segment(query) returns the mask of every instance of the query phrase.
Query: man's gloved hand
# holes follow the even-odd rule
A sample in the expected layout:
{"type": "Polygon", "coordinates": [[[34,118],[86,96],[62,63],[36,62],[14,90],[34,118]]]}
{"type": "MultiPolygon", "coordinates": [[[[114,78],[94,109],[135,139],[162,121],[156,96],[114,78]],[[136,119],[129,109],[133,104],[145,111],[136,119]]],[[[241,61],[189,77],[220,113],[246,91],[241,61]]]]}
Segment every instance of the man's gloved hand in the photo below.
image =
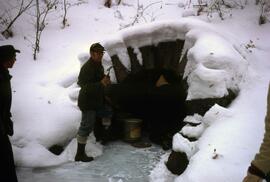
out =
{"type": "Polygon", "coordinates": [[[244,178],[243,182],[261,182],[264,180],[258,176],[252,174],[248,172],[246,177],[244,178]]]}
{"type": "Polygon", "coordinates": [[[13,136],[14,132],[13,127],[13,120],[12,122],[11,118],[7,124],[6,131],[9,136],[13,136]]]}

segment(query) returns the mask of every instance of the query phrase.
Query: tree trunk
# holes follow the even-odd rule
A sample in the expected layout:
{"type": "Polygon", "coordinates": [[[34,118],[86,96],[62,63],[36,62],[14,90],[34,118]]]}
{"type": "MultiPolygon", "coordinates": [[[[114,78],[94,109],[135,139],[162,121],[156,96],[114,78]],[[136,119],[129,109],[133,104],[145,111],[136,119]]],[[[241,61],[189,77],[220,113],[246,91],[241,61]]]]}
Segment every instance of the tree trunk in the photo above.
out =
{"type": "Polygon", "coordinates": [[[39,50],[39,35],[40,25],[39,27],[40,23],[40,13],[39,4],[39,0],[36,0],[36,30],[35,39],[34,52],[33,57],[35,61],[36,59],[37,53],[39,50]]]}
{"type": "Polygon", "coordinates": [[[66,0],[64,0],[64,14],[62,22],[63,26],[63,28],[65,28],[67,21],[66,17],[67,13],[67,7],[66,0]]]}
{"type": "Polygon", "coordinates": [[[109,8],[111,7],[111,0],[106,0],[105,4],[103,5],[109,8]]]}

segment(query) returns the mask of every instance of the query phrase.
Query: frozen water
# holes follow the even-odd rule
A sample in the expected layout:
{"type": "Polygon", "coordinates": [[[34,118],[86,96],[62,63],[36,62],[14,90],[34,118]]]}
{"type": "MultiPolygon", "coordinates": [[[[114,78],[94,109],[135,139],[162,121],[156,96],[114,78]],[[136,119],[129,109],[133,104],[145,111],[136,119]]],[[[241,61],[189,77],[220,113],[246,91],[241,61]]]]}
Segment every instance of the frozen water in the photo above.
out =
{"type": "Polygon", "coordinates": [[[137,182],[145,182],[149,181],[149,176],[151,171],[155,166],[165,152],[158,146],[154,145],[152,147],[140,149],[141,148],[135,148],[132,146],[123,142],[113,142],[104,147],[104,153],[99,157],[95,158],[95,160],[89,163],[73,162],[61,165],[61,166],[45,168],[17,168],[17,172],[18,178],[20,182],[72,182],[76,181],[85,182],[137,182]]]}

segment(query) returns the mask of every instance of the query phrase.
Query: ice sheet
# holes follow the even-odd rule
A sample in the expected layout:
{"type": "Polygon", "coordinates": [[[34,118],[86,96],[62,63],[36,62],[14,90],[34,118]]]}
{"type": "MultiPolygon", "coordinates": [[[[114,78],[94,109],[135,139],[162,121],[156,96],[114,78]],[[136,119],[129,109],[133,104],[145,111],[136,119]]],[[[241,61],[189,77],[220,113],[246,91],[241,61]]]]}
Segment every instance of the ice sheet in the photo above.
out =
{"type": "Polygon", "coordinates": [[[114,142],[104,147],[104,151],[103,155],[98,157],[93,161],[89,163],[73,162],[54,167],[46,168],[17,168],[17,172],[18,178],[20,182],[73,182],[75,181],[86,182],[145,182],[149,181],[149,176],[151,171],[155,166],[165,152],[159,147],[155,145],[149,148],[139,149],[140,148],[135,148],[128,144],[123,142],[114,142]]]}

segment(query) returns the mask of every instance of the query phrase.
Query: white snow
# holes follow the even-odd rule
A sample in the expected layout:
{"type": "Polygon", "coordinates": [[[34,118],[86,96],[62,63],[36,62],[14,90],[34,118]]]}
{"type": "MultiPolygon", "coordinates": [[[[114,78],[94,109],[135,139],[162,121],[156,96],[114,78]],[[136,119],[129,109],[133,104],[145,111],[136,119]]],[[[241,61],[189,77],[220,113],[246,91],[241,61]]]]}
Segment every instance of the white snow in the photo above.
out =
{"type": "MultiPolygon", "coordinates": [[[[111,38],[107,37],[107,40],[102,41],[110,56],[117,55],[120,60],[129,71],[131,66],[126,47],[132,47],[136,48],[148,45],[155,45],[159,42],[166,41],[170,41],[178,39],[185,40],[185,49],[188,49],[188,61],[183,78],[188,77],[189,88],[188,93],[187,100],[202,98],[224,97],[228,94],[228,89],[234,90],[236,92],[240,90],[239,85],[245,78],[248,71],[248,63],[237,51],[231,43],[224,39],[222,34],[217,33],[211,25],[205,23],[197,20],[186,18],[176,21],[160,21],[157,23],[146,24],[132,28],[125,29],[111,36],[111,38]]],[[[135,52],[140,59],[140,53],[137,49],[135,52]]]]}
{"type": "MultiPolygon", "coordinates": [[[[148,0],[141,1],[129,0],[123,0],[120,6],[115,5],[110,8],[105,8],[100,0],[85,0],[82,4],[71,7],[68,11],[68,27],[62,30],[60,14],[49,14],[48,24],[42,35],[40,52],[37,61],[33,61],[31,43],[34,33],[33,18],[27,14],[19,18],[14,25],[14,37],[9,39],[0,38],[0,45],[11,44],[22,51],[17,56],[17,61],[14,67],[10,71],[13,76],[12,83],[13,96],[12,111],[12,119],[14,123],[14,136],[10,137],[13,147],[16,166],[33,167],[55,166],[74,160],[76,145],[75,137],[80,121],[80,112],[76,104],[79,88],[76,83],[80,67],[87,59],[91,43],[98,41],[104,45],[107,51],[102,62],[106,70],[111,64],[109,55],[118,54],[125,67],[130,68],[129,58],[125,48],[129,46],[133,47],[139,60],[143,61],[138,47],[146,45],[156,44],[160,41],[181,39],[186,41],[184,49],[188,51],[188,63],[185,72],[189,84],[188,99],[215,97],[221,97],[228,94],[227,89],[239,91],[239,95],[228,108],[223,108],[217,105],[213,106],[205,115],[200,117],[201,124],[194,128],[183,128],[182,133],[200,138],[197,142],[191,143],[183,139],[180,134],[176,134],[173,141],[175,150],[188,152],[190,162],[185,172],[179,176],[170,175],[164,164],[167,156],[163,157],[161,161],[150,174],[150,181],[203,182],[232,182],[241,181],[245,175],[250,162],[259,148],[264,132],[264,119],[266,111],[266,97],[270,74],[270,23],[258,26],[259,7],[250,0],[244,9],[231,9],[232,16],[228,16],[222,21],[215,13],[211,19],[205,15],[195,16],[192,8],[185,8],[186,0],[165,0],[151,6],[144,11],[145,19],[141,17],[138,23],[131,28],[119,30],[123,26],[130,24],[134,19],[138,2],[144,7],[156,1],[148,0]],[[53,155],[47,148],[55,144],[66,146],[65,151],[59,156],[53,155]]],[[[102,154],[102,147],[90,135],[87,146],[87,153],[96,157],[102,154]]],[[[190,116],[187,121],[198,120],[198,116],[190,116]]],[[[111,79],[116,83],[114,73],[111,70],[111,79]]]]}

